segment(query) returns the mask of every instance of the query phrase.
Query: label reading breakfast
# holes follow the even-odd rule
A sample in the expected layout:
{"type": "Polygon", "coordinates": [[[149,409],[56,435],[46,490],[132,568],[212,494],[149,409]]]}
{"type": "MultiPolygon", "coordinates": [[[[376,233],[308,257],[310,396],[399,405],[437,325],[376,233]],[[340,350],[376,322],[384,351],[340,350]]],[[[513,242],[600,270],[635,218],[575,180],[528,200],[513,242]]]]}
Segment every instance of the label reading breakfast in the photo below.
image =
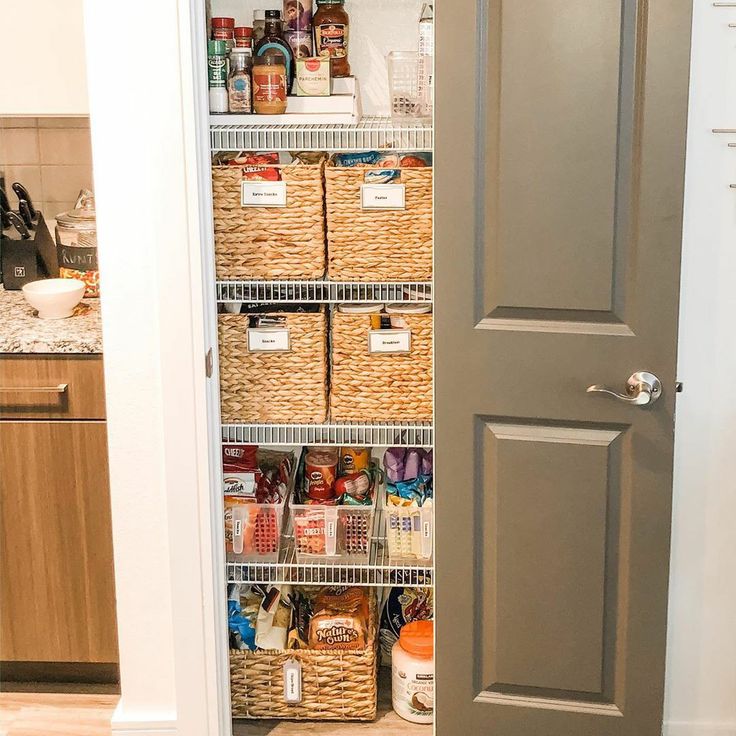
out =
{"type": "Polygon", "coordinates": [[[369,353],[408,353],[411,349],[411,330],[371,330],[369,333],[369,353]]]}
{"type": "Polygon", "coordinates": [[[361,187],[361,203],[362,209],[382,209],[401,210],[405,209],[405,184],[363,184],[361,187]]]}
{"type": "Polygon", "coordinates": [[[255,181],[245,180],[241,182],[241,206],[246,207],[285,207],[287,203],[286,182],[282,181],[271,182],[267,181],[255,181]]]}
{"type": "Polygon", "coordinates": [[[251,352],[284,352],[290,350],[290,343],[289,330],[284,328],[249,328],[247,331],[247,338],[248,350],[251,352]]]}

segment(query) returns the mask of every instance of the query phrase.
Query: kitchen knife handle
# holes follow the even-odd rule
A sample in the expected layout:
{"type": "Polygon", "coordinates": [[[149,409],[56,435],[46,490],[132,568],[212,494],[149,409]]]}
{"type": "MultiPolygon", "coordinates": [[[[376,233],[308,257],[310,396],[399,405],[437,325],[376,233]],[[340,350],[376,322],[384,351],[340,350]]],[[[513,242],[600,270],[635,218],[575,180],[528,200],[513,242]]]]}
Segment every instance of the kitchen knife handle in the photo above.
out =
{"type": "Polygon", "coordinates": [[[23,240],[30,239],[30,233],[23,220],[17,213],[11,211],[6,214],[12,224],[20,235],[23,240]]]}
{"type": "Polygon", "coordinates": [[[27,228],[30,230],[34,229],[34,218],[31,212],[30,206],[27,200],[21,199],[19,202],[19,213],[27,228]]]}
{"type": "Polygon", "coordinates": [[[33,205],[32,200],[28,191],[20,182],[15,182],[12,184],[12,188],[19,200],[26,200],[28,204],[32,218],[35,219],[37,213],[33,205]]]}

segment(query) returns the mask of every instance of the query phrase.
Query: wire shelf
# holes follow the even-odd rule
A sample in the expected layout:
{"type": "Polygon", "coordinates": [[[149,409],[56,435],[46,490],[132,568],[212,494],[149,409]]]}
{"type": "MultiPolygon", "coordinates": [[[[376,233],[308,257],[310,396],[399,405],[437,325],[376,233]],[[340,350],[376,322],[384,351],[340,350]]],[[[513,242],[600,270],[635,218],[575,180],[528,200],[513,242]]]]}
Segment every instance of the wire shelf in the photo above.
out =
{"type": "Polygon", "coordinates": [[[386,446],[431,447],[433,443],[433,427],[431,423],[415,422],[395,422],[364,424],[359,423],[321,424],[222,424],[222,439],[224,443],[292,446],[297,445],[364,446],[386,446]]]}
{"type": "Polygon", "coordinates": [[[266,125],[257,123],[254,117],[254,124],[226,125],[210,125],[211,152],[249,150],[294,151],[316,150],[321,151],[375,150],[430,151],[433,145],[433,130],[430,123],[416,122],[393,122],[390,117],[365,116],[356,124],[340,124],[266,125]]]}
{"type": "Polygon", "coordinates": [[[347,561],[343,563],[297,563],[293,537],[284,537],[279,562],[263,563],[226,563],[227,582],[259,584],[340,585],[363,586],[392,586],[433,587],[433,567],[431,562],[424,561],[413,564],[392,562],[389,558],[385,538],[372,538],[370,555],[368,564],[357,564],[347,561]]]}
{"type": "Polygon", "coordinates": [[[432,302],[432,282],[403,282],[391,283],[383,282],[363,283],[351,282],[278,280],[272,281],[251,280],[253,281],[217,281],[217,299],[218,303],[235,302],[262,303],[338,303],[351,302],[355,303],[374,302],[381,303],[404,302],[432,302]]]}

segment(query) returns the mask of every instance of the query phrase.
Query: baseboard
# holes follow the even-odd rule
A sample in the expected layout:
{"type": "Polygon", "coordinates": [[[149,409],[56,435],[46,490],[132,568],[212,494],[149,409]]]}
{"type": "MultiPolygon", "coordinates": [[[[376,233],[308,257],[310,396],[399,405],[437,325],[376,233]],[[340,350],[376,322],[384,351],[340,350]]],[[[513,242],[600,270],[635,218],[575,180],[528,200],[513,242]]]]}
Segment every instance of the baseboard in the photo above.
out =
{"type": "Polygon", "coordinates": [[[117,663],[67,662],[1,661],[0,666],[0,680],[9,691],[13,689],[12,683],[60,683],[65,684],[76,683],[88,685],[117,685],[119,681],[119,671],[117,663]]]}
{"type": "Polygon", "coordinates": [[[179,730],[176,718],[172,713],[168,712],[158,714],[149,712],[143,713],[135,713],[125,709],[124,702],[120,702],[113,715],[111,721],[111,728],[112,736],[177,736],[179,730]]]}
{"type": "Polygon", "coordinates": [[[663,736],[736,736],[736,722],[726,723],[690,722],[665,722],[663,726],[663,736]]]}

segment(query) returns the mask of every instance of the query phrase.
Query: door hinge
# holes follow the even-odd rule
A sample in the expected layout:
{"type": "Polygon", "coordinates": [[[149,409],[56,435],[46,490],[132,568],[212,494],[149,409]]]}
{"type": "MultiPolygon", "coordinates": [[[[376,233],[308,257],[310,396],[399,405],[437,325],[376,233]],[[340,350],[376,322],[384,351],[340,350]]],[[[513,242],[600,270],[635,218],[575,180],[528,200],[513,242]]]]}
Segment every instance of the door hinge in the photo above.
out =
{"type": "Polygon", "coordinates": [[[675,392],[678,393],[682,393],[684,389],[683,383],[678,381],[675,385],[675,392]]]}
{"type": "Polygon", "coordinates": [[[206,375],[209,379],[212,375],[213,369],[213,351],[211,347],[207,352],[205,358],[205,363],[206,375]]]}

